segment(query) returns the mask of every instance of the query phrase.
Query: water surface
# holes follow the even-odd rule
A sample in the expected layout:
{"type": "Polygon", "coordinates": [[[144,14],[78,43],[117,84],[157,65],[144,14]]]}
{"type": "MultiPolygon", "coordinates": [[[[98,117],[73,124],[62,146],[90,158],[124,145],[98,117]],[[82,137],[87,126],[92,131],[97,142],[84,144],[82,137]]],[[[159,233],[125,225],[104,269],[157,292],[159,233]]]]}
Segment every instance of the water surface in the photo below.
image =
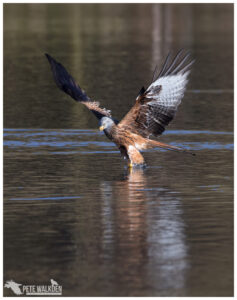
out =
{"type": "MultiPolygon", "coordinates": [[[[63,286],[63,296],[233,296],[233,5],[208,4],[202,5],[156,5],[106,4],[100,5],[4,4],[4,281],[11,279],[22,284],[48,284],[51,277],[63,286]],[[149,84],[155,65],[161,63],[169,50],[176,50],[182,47],[189,48],[196,60],[187,91],[175,119],[159,140],[194,151],[196,156],[155,149],[144,152],[147,169],[129,172],[115,145],[99,132],[97,122],[93,115],[57,89],[52,79],[48,64],[43,54],[47,51],[67,67],[90,97],[101,102],[102,106],[112,110],[113,116],[120,119],[132,105],[141,86],[149,84]]],[[[5,296],[13,296],[12,291],[4,288],[5,296]]]]}

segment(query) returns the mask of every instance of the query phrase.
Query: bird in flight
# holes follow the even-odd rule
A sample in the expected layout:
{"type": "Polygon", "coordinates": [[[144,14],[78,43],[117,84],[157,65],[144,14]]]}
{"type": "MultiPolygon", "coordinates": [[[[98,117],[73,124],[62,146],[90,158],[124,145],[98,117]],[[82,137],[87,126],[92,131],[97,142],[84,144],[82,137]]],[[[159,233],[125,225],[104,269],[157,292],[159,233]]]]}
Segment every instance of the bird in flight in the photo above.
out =
{"type": "Polygon", "coordinates": [[[84,105],[98,118],[101,132],[103,130],[106,136],[115,143],[124,158],[127,159],[129,167],[145,165],[144,159],[140,152],[142,150],[159,147],[160,148],[193,154],[187,150],[150,139],[150,135],[158,136],[162,134],[165,128],[174,117],[178,107],[183,97],[188,80],[188,76],[190,72],[190,68],[194,61],[190,59],[190,54],[181,49],[173,59],[169,53],[158,75],[153,75],[152,83],[145,89],[143,86],[137,97],[134,105],[123,118],[120,122],[112,118],[110,111],[100,107],[99,102],[92,101],[80,87],[73,78],[62,65],[49,55],[45,54],[50,64],[56,84],[59,88],[74,99],[84,105]]]}

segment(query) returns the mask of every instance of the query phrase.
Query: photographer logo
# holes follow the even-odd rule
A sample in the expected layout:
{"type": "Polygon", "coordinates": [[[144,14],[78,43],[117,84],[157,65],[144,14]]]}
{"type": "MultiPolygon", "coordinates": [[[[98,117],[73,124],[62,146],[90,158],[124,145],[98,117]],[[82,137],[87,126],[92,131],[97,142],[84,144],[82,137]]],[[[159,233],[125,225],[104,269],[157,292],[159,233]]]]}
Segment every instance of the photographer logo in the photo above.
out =
{"type": "Polygon", "coordinates": [[[12,290],[12,292],[16,295],[36,296],[57,296],[62,295],[62,286],[57,283],[54,279],[50,280],[51,285],[25,285],[17,283],[16,282],[12,280],[6,281],[4,287],[12,290]]]}

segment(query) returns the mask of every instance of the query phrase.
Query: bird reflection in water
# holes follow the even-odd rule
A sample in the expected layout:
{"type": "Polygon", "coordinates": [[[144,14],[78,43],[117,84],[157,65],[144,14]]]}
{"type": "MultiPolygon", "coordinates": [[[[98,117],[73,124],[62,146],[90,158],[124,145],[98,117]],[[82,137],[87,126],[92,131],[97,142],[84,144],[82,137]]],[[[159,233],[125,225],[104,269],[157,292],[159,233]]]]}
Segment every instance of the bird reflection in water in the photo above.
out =
{"type": "Polygon", "coordinates": [[[129,290],[133,291],[137,290],[140,295],[152,287],[156,292],[159,291],[162,295],[162,290],[168,287],[176,291],[184,288],[185,284],[186,272],[188,268],[187,250],[182,212],[181,200],[174,191],[168,189],[154,188],[147,175],[148,170],[138,169],[132,169],[124,176],[123,180],[112,182],[103,182],[101,186],[104,202],[102,206],[103,237],[102,238],[103,258],[105,264],[113,265],[111,276],[116,281],[116,285],[122,284],[127,290],[124,294],[129,295],[129,290]]]}
{"type": "Polygon", "coordinates": [[[146,198],[144,188],[146,185],[146,178],[142,169],[133,169],[126,172],[123,180],[112,182],[103,182],[101,189],[103,194],[104,204],[102,208],[103,232],[103,257],[109,265],[114,264],[114,272],[112,276],[116,280],[116,284],[131,288],[139,289],[143,287],[143,278],[141,274],[145,274],[145,261],[147,261],[147,232],[146,215],[147,211],[146,198]]]}

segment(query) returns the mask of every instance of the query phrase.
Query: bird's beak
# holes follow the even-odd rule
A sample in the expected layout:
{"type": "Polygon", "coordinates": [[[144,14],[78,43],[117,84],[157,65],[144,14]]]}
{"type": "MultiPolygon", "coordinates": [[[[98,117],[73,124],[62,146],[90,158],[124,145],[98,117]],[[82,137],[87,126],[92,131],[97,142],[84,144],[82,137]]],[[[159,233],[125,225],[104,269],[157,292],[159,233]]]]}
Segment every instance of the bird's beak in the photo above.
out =
{"type": "Polygon", "coordinates": [[[105,130],[104,129],[104,126],[100,126],[99,129],[101,131],[105,130]]]}

